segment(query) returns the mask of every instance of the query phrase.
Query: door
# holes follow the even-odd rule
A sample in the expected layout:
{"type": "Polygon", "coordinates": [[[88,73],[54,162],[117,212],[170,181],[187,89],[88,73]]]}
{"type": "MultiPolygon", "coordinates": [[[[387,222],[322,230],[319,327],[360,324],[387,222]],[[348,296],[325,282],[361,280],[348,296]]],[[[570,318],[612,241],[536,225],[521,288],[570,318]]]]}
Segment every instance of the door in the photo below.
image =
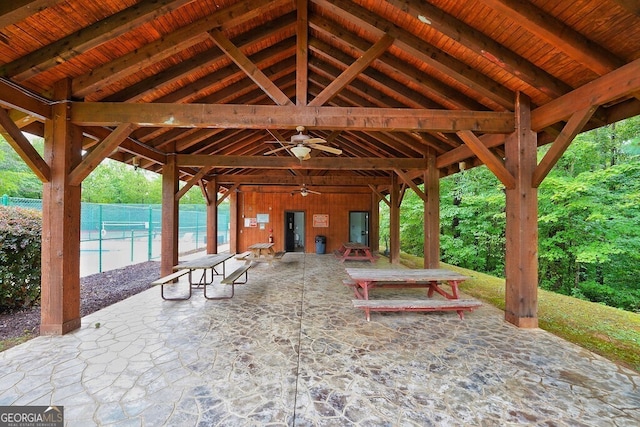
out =
{"type": "Polygon", "coordinates": [[[295,212],[285,212],[285,252],[295,252],[295,212]]]}
{"type": "Polygon", "coordinates": [[[353,211],[349,213],[349,228],[350,232],[349,239],[350,242],[360,243],[369,246],[369,212],[359,211],[353,211]]]}

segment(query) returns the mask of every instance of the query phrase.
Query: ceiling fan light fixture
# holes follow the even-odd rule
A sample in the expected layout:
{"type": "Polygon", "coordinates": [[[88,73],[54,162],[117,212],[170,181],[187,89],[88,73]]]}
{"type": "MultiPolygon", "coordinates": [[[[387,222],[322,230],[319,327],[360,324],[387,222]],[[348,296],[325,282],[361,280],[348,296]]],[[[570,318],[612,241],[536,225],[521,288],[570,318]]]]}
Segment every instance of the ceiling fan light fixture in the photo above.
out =
{"type": "Polygon", "coordinates": [[[307,193],[309,192],[305,190],[307,189],[302,189],[300,192],[301,196],[304,197],[308,196],[309,193],[307,193]]]}
{"type": "Polygon", "coordinates": [[[301,161],[305,159],[309,154],[311,150],[310,148],[303,146],[299,145],[292,148],[291,149],[291,150],[296,157],[301,161]]]}

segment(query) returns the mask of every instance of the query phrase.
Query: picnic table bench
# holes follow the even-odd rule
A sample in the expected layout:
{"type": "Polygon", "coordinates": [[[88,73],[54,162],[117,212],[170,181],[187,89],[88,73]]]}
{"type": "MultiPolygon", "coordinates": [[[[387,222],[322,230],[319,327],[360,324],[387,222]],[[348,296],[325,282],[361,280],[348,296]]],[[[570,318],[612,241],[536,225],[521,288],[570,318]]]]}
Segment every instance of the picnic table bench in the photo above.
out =
{"type": "Polygon", "coordinates": [[[459,294],[458,284],[467,279],[466,276],[444,269],[402,269],[346,268],[347,273],[351,278],[342,282],[353,290],[356,299],[352,301],[354,307],[364,309],[367,321],[370,321],[370,311],[456,311],[462,320],[464,317],[463,312],[472,310],[482,305],[479,301],[471,299],[460,299],[459,294]],[[405,300],[391,300],[369,299],[369,290],[374,287],[421,288],[428,288],[427,295],[429,299],[405,300]],[[451,292],[448,292],[439,285],[444,282],[451,286],[451,292]],[[444,297],[446,299],[431,299],[435,293],[444,297]]]}

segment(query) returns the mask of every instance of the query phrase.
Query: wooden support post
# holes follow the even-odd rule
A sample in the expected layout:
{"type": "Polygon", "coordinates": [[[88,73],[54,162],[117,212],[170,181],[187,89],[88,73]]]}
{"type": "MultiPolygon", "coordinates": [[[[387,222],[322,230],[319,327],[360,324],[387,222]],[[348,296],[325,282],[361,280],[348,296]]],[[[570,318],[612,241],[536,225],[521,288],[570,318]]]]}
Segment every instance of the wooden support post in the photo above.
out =
{"type": "Polygon", "coordinates": [[[391,264],[400,264],[400,207],[401,201],[400,194],[400,190],[398,182],[398,178],[396,174],[392,174],[391,194],[390,201],[391,204],[390,209],[390,252],[389,256],[391,264]]]}
{"type": "MultiPolygon", "coordinates": [[[[69,174],[82,160],[82,132],[70,122],[71,102],[61,102],[52,106],[52,119],[45,121],[45,160],[50,169],[50,181],[43,184],[43,218],[41,268],[41,322],[40,331],[42,335],[61,335],[77,329],[81,326],[80,311],[80,226],[81,186],[69,186],[69,174]]],[[[57,83],[54,88],[55,99],[62,101],[70,99],[71,83],[68,79],[57,83]]]]}
{"type": "Polygon", "coordinates": [[[373,253],[374,252],[379,252],[380,228],[379,206],[380,200],[380,196],[375,192],[371,192],[371,209],[369,229],[369,245],[373,253]]]}
{"type": "Polygon", "coordinates": [[[178,175],[179,172],[175,154],[167,154],[167,163],[163,166],[162,175],[162,221],[161,228],[162,232],[161,247],[161,276],[165,276],[173,273],[173,266],[178,264],[178,248],[179,215],[177,194],[179,190],[178,175]]]}
{"type": "Polygon", "coordinates": [[[424,219],[423,223],[424,231],[424,268],[431,269],[439,268],[440,252],[440,224],[439,201],[440,194],[439,183],[439,172],[436,166],[436,152],[430,148],[426,158],[427,162],[424,177],[426,200],[424,203],[424,219]]]}
{"type": "Polygon", "coordinates": [[[207,183],[207,189],[206,193],[208,198],[207,203],[206,232],[207,240],[206,249],[208,254],[218,254],[218,242],[217,238],[218,230],[218,204],[217,202],[218,186],[217,180],[215,178],[207,183]]]}
{"type": "Polygon", "coordinates": [[[537,306],[538,262],[537,189],[533,186],[532,181],[537,159],[536,155],[537,141],[536,133],[531,130],[530,102],[526,96],[519,93],[516,99],[516,130],[505,142],[506,167],[515,178],[515,188],[506,190],[506,269],[505,320],[519,327],[528,328],[538,328],[537,306]]]}
{"type": "Polygon", "coordinates": [[[229,249],[230,253],[238,253],[238,237],[239,221],[242,221],[244,219],[239,217],[238,208],[238,198],[242,196],[239,192],[233,191],[229,197],[230,201],[230,209],[229,222],[230,220],[229,229],[229,238],[230,240],[229,245],[229,249]]]}

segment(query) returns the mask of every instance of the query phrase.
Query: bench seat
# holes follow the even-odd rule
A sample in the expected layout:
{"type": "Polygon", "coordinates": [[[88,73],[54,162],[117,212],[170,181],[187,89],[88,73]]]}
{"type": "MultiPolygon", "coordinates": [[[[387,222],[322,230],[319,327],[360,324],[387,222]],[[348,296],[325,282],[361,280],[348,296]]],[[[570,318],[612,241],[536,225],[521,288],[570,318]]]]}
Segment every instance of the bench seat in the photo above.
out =
{"type": "Polygon", "coordinates": [[[370,300],[356,299],[352,301],[354,307],[364,309],[369,321],[369,311],[429,311],[457,311],[461,319],[463,318],[463,311],[470,311],[481,306],[482,302],[472,299],[445,299],[413,300],[370,300]]]}
{"type": "Polygon", "coordinates": [[[231,273],[224,278],[220,283],[230,285],[241,284],[245,284],[248,279],[248,271],[251,267],[250,263],[245,265],[241,266],[231,273]],[[239,281],[240,277],[244,275],[244,281],[239,281]]]}
{"type": "Polygon", "coordinates": [[[285,252],[283,251],[281,252],[276,252],[274,255],[274,260],[278,260],[282,259],[285,254],[285,252]]]}
{"type": "Polygon", "coordinates": [[[238,260],[244,260],[251,255],[251,251],[248,251],[235,255],[235,259],[238,260]]]}
{"type": "Polygon", "coordinates": [[[186,269],[182,270],[178,270],[173,273],[166,276],[160,278],[151,283],[151,285],[162,285],[169,284],[169,282],[173,283],[176,279],[188,273],[190,271],[186,269]]]}
{"type": "Polygon", "coordinates": [[[189,285],[189,293],[187,297],[169,298],[164,295],[164,285],[171,285],[175,284],[176,279],[190,272],[188,269],[181,269],[183,270],[178,270],[168,275],[161,277],[150,284],[154,286],[157,285],[161,285],[161,297],[165,300],[172,300],[170,301],[179,300],[185,300],[191,298],[191,285],[189,285]]]}

